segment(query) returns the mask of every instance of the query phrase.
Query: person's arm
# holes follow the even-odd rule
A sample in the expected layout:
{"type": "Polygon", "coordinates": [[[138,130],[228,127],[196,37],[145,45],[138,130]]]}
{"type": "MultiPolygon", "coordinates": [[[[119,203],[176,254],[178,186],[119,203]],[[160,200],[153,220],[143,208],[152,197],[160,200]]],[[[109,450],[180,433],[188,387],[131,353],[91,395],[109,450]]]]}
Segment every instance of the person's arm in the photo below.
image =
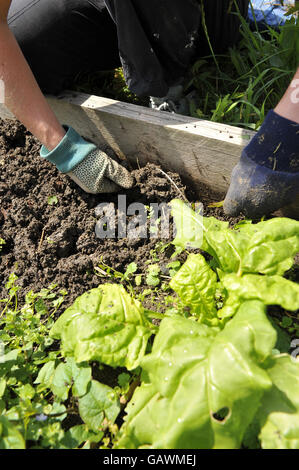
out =
{"type": "Polygon", "coordinates": [[[281,116],[285,118],[295,122],[299,124],[299,67],[291,83],[283,97],[275,108],[275,112],[281,116]]]}
{"type": "Polygon", "coordinates": [[[6,20],[8,13],[12,0],[2,0],[0,4],[0,19],[6,20]]]}
{"type": "Polygon", "coordinates": [[[40,89],[13,35],[10,31],[7,22],[7,16],[11,1],[1,0],[0,5],[0,79],[4,82],[5,98],[5,105],[25,126],[47,149],[52,150],[61,140],[65,134],[65,130],[60,124],[47,102],[40,89]]]}
{"type": "Polygon", "coordinates": [[[68,175],[85,191],[93,194],[114,192],[119,191],[120,187],[127,188],[132,187],[134,180],[127,170],[109,157],[93,144],[86,141],[73,129],[67,126],[62,127],[43,95],[24,56],[7,24],[7,15],[11,1],[3,0],[0,6],[0,79],[4,84],[5,103],[8,108],[42,144],[40,156],[55,164],[58,170],[68,175]]]}

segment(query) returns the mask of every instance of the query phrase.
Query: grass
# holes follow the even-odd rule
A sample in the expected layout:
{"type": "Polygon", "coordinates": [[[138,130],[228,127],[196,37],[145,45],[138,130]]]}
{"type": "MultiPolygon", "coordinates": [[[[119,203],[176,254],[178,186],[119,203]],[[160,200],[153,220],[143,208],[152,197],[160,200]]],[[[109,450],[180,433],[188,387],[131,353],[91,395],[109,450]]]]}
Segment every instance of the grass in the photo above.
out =
{"type": "MultiPolygon", "coordinates": [[[[211,48],[211,56],[197,58],[186,75],[185,80],[185,95],[193,94],[189,102],[191,116],[251,129],[258,130],[269,110],[276,106],[289,84],[299,64],[299,19],[295,17],[277,30],[265,25],[265,30],[261,31],[256,24],[253,30],[240,14],[241,22],[241,39],[239,43],[222,55],[215,55],[211,48]]],[[[99,72],[92,74],[80,74],[71,86],[78,91],[91,93],[131,103],[148,106],[149,98],[139,98],[131,92],[126,85],[121,68],[113,71],[99,72]]]]}
{"type": "Polygon", "coordinates": [[[120,101],[147,106],[149,101],[147,98],[140,98],[129,90],[125,81],[122,68],[118,68],[110,71],[100,71],[92,73],[88,72],[83,72],[77,75],[74,80],[69,86],[72,89],[79,92],[93,94],[109,98],[120,101]]]}
{"type": "Polygon", "coordinates": [[[299,22],[297,17],[287,21],[285,25],[276,30],[269,26],[265,26],[265,30],[260,31],[256,23],[253,31],[248,24],[239,14],[241,21],[241,39],[239,43],[225,54],[220,56],[211,55],[197,60],[192,67],[190,73],[190,79],[185,88],[186,93],[192,90],[196,90],[196,98],[191,102],[190,111],[192,116],[243,127],[256,130],[260,127],[268,111],[277,105],[289,84],[299,64],[299,22]]]}

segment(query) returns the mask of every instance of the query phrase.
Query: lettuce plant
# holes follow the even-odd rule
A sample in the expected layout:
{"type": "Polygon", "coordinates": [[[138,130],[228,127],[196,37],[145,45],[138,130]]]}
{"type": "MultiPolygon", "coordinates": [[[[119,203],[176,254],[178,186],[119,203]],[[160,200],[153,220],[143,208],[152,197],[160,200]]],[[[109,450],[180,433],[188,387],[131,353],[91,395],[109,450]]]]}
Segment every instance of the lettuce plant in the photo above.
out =
{"type": "MultiPolygon", "coordinates": [[[[200,449],[237,448],[255,438],[263,448],[299,448],[299,427],[298,400],[299,362],[286,353],[282,354],[278,351],[277,332],[267,315],[267,306],[276,304],[289,311],[299,310],[299,285],[282,276],[292,267],[294,256],[299,250],[299,221],[277,218],[255,224],[244,222],[231,229],[227,223],[197,214],[180,200],[174,200],[171,204],[177,231],[173,244],[187,250],[197,249],[197,253],[189,253],[186,261],[174,274],[169,285],[179,298],[180,306],[175,313],[167,313],[162,320],[151,350],[148,340],[154,331],[141,304],[132,298],[121,286],[109,284],[101,286],[80,297],[59,319],[52,329],[51,336],[61,340],[63,353],[78,362],[95,360],[114,367],[121,366],[129,370],[141,366],[141,380],[126,408],[126,416],[115,441],[114,448],[200,449]]],[[[97,432],[97,414],[91,421],[92,431],[97,432]]],[[[96,402],[103,392],[95,389],[93,395],[96,402]]],[[[116,419],[117,409],[112,403],[112,421],[116,419]]]]}
{"type": "Polygon", "coordinates": [[[208,253],[213,257],[218,268],[225,272],[233,272],[239,275],[246,273],[255,273],[273,275],[282,275],[293,266],[294,257],[299,250],[299,222],[288,218],[275,218],[256,224],[246,223],[240,224],[233,230],[228,227],[228,223],[212,218],[208,218],[196,213],[187,205],[180,200],[171,201],[172,212],[177,230],[177,235],[172,243],[183,248],[199,248],[208,253]]]}
{"type": "Polygon", "coordinates": [[[138,366],[145,352],[148,340],[154,331],[154,326],[147,320],[142,305],[128,294],[122,286],[111,284],[107,284],[93,289],[79,297],[71,307],[67,309],[54,325],[50,333],[53,338],[61,339],[63,352],[67,356],[73,356],[77,362],[96,360],[112,367],[118,366],[125,367],[129,370],[134,369],[138,366]]]}
{"type": "MultiPolygon", "coordinates": [[[[299,360],[287,353],[290,348],[267,312],[267,306],[275,305],[292,312],[299,310],[299,285],[284,277],[293,264],[294,256],[299,250],[299,222],[290,219],[278,218],[254,224],[247,220],[232,228],[225,222],[196,213],[181,201],[174,200],[171,204],[177,231],[173,244],[189,253],[184,264],[177,263],[167,289],[172,289],[176,308],[166,310],[164,314],[146,310],[134,296],[132,285],[129,294],[121,284],[104,284],[83,294],[54,323],[53,314],[48,315],[44,300],[49,301],[53,294],[47,291],[39,295],[27,294],[27,304],[19,310],[13,301],[19,288],[14,285],[15,277],[11,277],[8,286],[10,295],[0,319],[1,332],[0,337],[6,346],[0,362],[0,448],[25,448],[28,441],[44,448],[109,447],[131,449],[153,448],[162,449],[208,449],[254,447],[285,449],[299,449],[299,360]],[[115,387],[99,382],[97,373],[103,366],[122,369],[115,387]],[[77,415],[81,423],[64,430],[63,422],[71,414],[77,415]],[[59,350],[46,351],[49,345],[53,348],[54,340],[59,340],[59,350]],[[150,318],[161,319],[159,327],[151,322],[150,318]]],[[[55,299],[55,311],[63,300],[55,299]]],[[[117,278],[123,283],[125,274],[117,278]]]]}
{"type": "Polygon", "coordinates": [[[154,448],[167,449],[240,448],[245,437],[247,442],[252,432],[263,448],[299,448],[299,417],[298,413],[299,363],[288,354],[281,354],[275,348],[277,344],[277,334],[266,314],[266,306],[275,304],[292,311],[299,310],[299,285],[282,277],[285,272],[292,267],[294,256],[299,250],[299,222],[289,219],[277,218],[255,224],[246,221],[231,230],[226,223],[196,213],[181,201],[176,200],[171,203],[177,231],[173,244],[184,249],[198,248],[213,257],[208,263],[202,254],[189,254],[188,259],[171,280],[170,286],[177,294],[185,307],[189,307],[190,317],[186,319],[178,315],[163,319],[151,353],[142,358],[142,384],[136,391],[127,408],[127,416],[119,434],[116,448],[154,448]],[[222,300],[220,309],[217,302],[220,294],[222,300]]]}
{"type": "Polygon", "coordinates": [[[299,363],[294,363],[288,355],[273,355],[272,351],[276,342],[276,334],[265,313],[265,307],[261,301],[252,300],[243,303],[234,318],[221,330],[180,317],[163,319],[151,353],[144,357],[141,364],[143,369],[142,384],[135,393],[127,409],[127,419],[121,430],[117,448],[137,448],[146,447],[162,449],[174,449],[239,448],[247,428],[254,419],[258,419],[261,440],[265,448],[272,446],[278,448],[298,448],[299,441],[298,398],[299,363]]]}

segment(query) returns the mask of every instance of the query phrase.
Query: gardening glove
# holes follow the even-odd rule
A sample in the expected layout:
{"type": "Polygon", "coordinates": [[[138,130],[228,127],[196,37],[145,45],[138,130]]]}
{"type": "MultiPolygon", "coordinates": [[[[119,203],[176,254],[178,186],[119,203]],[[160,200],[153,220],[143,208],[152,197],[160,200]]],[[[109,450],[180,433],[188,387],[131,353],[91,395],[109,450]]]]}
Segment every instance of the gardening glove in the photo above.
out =
{"type": "MultiPolygon", "coordinates": [[[[267,115],[265,120],[260,129],[243,151],[239,162],[233,170],[230,186],[224,202],[224,211],[227,215],[236,216],[241,213],[250,218],[258,218],[272,213],[277,210],[294,203],[299,200],[299,124],[282,117],[272,110],[267,115]]],[[[299,217],[296,211],[293,217],[299,217]]]]}
{"type": "Polygon", "coordinates": [[[127,189],[132,188],[134,180],[131,175],[125,168],[109,157],[95,145],[85,140],[71,127],[63,126],[67,132],[65,136],[57,146],[51,152],[44,146],[41,147],[40,156],[55,164],[59,171],[67,175],[79,186],[86,192],[91,194],[106,193],[111,193],[119,191],[121,187],[127,189]]]}

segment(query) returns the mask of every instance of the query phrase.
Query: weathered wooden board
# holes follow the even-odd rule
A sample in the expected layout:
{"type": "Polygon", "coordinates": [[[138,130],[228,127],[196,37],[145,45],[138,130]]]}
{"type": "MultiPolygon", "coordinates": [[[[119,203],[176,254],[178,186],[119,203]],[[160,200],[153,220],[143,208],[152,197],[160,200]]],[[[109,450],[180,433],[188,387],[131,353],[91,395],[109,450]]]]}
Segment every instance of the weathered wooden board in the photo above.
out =
{"type": "MultiPolygon", "coordinates": [[[[243,147],[247,144],[254,134],[250,131],[209,121],[201,120],[175,114],[171,114],[96,96],[72,92],[66,92],[58,97],[48,97],[48,101],[61,122],[72,126],[82,135],[100,145],[109,144],[120,158],[126,158],[133,163],[142,166],[148,162],[160,163],[163,168],[178,172],[196,187],[203,183],[209,186],[219,193],[224,193],[228,187],[232,169],[239,159],[243,147]]],[[[0,118],[9,116],[0,110],[0,118]]]]}

